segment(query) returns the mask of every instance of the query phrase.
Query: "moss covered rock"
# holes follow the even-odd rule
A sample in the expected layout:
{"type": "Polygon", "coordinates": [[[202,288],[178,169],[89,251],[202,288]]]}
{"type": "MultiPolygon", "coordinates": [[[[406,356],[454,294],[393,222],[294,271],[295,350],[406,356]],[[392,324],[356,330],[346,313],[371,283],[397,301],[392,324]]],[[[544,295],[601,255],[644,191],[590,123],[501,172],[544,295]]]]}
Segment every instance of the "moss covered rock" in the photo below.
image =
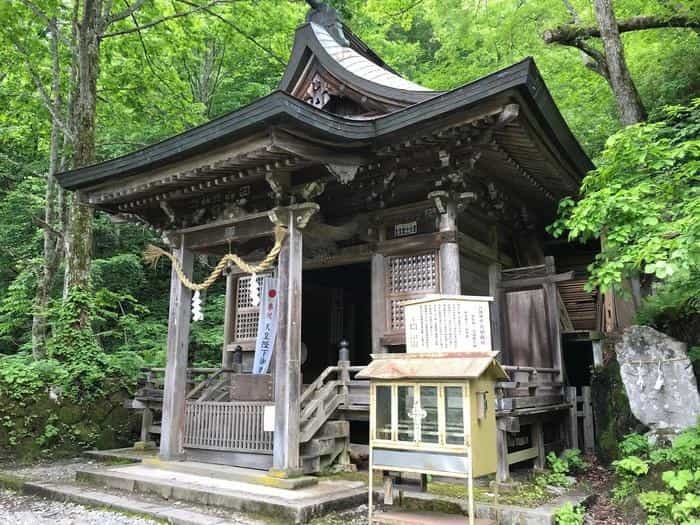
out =
{"type": "Polygon", "coordinates": [[[620,367],[610,341],[606,348],[604,366],[596,368],[591,377],[591,387],[593,407],[597,430],[597,456],[603,462],[608,463],[618,458],[618,444],[625,435],[634,432],[644,432],[646,429],[632,414],[626,392],[620,374],[620,367]]]}

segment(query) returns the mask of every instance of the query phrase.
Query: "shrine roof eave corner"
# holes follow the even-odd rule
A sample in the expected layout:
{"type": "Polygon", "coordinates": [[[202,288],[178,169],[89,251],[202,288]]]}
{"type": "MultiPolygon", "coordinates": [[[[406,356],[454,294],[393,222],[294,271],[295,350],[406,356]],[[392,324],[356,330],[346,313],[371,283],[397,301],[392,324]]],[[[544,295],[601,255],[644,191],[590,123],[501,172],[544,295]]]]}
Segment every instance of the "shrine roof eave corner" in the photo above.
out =
{"type": "MultiPolygon", "coordinates": [[[[371,59],[365,54],[356,49],[354,44],[344,47],[340,45],[329,35],[325,29],[308,21],[297,29],[291,56],[284,74],[278,85],[279,89],[286,92],[292,92],[297,82],[301,79],[308,64],[314,59],[339,81],[368,96],[398,102],[404,105],[411,105],[427,100],[444,92],[426,88],[403,78],[381,61],[371,59]]],[[[356,42],[365,47],[364,43],[351,34],[347,34],[352,42],[356,42]]]]}
{"type": "Polygon", "coordinates": [[[277,128],[293,131],[311,142],[315,141],[347,151],[364,147],[370,142],[374,145],[391,144],[412,133],[431,126],[439,125],[442,119],[453,118],[495,101],[511,100],[523,105],[528,123],[536,127],[541,141],[557,152],[567,165],[565,169],[580,179],[594,166],[574,137],[553,101],[532,59],[526,59],[518,63],[455,89],[389,114],[368,119],[356,119],[339,116],[316,108],[282,91],[278,90],[246,106],[160,142],[126,155],[99,163],[58,174],[57,178],[62,187],[71,190],[86,189],[124,177],[130,177],[204,153],[219,146],[232,143],[277,128]]]}

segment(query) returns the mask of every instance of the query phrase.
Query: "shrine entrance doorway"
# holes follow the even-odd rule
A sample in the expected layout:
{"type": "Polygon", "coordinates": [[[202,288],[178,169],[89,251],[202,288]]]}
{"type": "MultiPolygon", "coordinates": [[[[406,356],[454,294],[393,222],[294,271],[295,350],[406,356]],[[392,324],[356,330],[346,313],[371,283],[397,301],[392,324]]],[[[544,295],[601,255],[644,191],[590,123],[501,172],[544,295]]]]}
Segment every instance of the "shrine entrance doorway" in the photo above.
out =
{"type": "Polygon", "coordinates": [[[370,266],[367,262],[349,265],[303,271],[302,298],[302,341],[306,348],[306,358],[302,365],[303,384],[311,383],[328,367],[337,365],[339,343],[343,338],[349,342],[350,360],[353,365],[365,365],[370,361],[371,341],[371,313],[370,266]]]}

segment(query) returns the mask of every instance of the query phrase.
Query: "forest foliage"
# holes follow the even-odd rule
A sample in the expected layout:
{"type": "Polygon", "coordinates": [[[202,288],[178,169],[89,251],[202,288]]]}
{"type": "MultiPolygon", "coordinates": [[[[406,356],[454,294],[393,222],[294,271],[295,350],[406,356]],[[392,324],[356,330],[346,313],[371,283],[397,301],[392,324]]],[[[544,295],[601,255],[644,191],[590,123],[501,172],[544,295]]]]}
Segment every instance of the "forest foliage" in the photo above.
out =
{"type": "MultiPolygon", "coordinates": [[[[544,43],[543,31],[576,20],[583,25],[595,25],[595,16],[589,0],[499,0],[333,0],[348,25],[389,64],[407,78],[439,90],[461,85],[532,55],[561,112],[598,169],[587,177],[581,201],[564,200],[556,232],[585,240],[606,233],[609,243],[593,269],[592,286],[608,286],[637,271],[671,284],[693,278],[697,284],[698,208],[698,103],[692,101],[700,91],[700,37],[696,31],[679,27],[623,33],[627,62],[652,122],[620,131],[613,96],[605,79],[585,65],[577,48],[544,43]]],[[[52,279],[47,316],[50,325],[46,360],[31,359],[31,335],[37,281],[42,270],[43,245],[45,194],[51,137],[51,116],[44,102],[52,81],[51,34],[35,7],[57,22],[60,32],[58,65],[66,70],[56,87],[61,104],[70,102],[71,22],[77,0],[13,0],[0,3],[0,242],[0,404],[20,394],[33,402],[50,403],[49,393],[81,406],[131,388],[140,365],[163,365],[170,274],[166,267],[147,268],[140,257],[146,243],[159,241],[151,230],[134,223],[117,222],[101,213],[95,216],[91,287],[64,298],[61,271],[52,279]],[[90,311],[88,333],[75,332],[77,311],[90,311]]],[[[96,159],[103,160],[138,149],[245,105],[275,89],[291,49],[295,28],[303,22],[308,6],[300,0],[251,0],[203,2],[148,0],[137,11],[111,24],[101,39],[101,61],[97,80],[96,159]]],[[[207,293],[204,322],[193,325],[191,355],[196,364],[215,364],[220,358],[223,310],[221,282],[207,293]]],[[[671,3],[646,0],[616,0],[617,18],[680,13],[698,19],[698,5],[690,0],[671,3]]],[[[6,420],[0,428],[0,446],[30,435],[29,426],[6,420]]],[[[44,422],[34,444],[39,450],[55,447],[60,440],[55,423],[44,422]]],[[[210,262],[197,259],[195,272],[206,273],[210,262]]],[[[93,428],[77,440],[86,443],[97,440],[93,428]]],[[[664,303],[647,315],[653,317],[668,306],[664,303]]],[[[677,286],[668,293],[679,294],[684,288],[677,286]]]]}

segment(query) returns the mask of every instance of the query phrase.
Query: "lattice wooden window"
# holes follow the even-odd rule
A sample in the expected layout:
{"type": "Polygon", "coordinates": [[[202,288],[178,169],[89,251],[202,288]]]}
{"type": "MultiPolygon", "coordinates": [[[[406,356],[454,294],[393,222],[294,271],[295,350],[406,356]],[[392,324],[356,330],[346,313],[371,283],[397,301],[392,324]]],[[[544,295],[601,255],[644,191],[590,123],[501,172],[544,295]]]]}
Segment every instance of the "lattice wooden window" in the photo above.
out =
{"type": "MultiPolygon", "coordinates": [[[[257,334],[259,315],[259,306],[254,306],[250,294],[251,276],[238,277],[237,284],[234,337],[234,342],[238,343],[255,341],[257,334]]],[[[256,277],[262,293],[263,278],[272,276],[270,274],[261,274],[256,277]]]]}
{"type": "Polygon", "coordinates": [[[404,327],[404,310],[402,302],[408,300],[422,297],[427,294],[439,292],[438,252],[432,251],[425,253],[411,255],[391,256],[386,258],[386,272],[387,328],[388,333],[395,333],[402,332],[404,327]]]}

